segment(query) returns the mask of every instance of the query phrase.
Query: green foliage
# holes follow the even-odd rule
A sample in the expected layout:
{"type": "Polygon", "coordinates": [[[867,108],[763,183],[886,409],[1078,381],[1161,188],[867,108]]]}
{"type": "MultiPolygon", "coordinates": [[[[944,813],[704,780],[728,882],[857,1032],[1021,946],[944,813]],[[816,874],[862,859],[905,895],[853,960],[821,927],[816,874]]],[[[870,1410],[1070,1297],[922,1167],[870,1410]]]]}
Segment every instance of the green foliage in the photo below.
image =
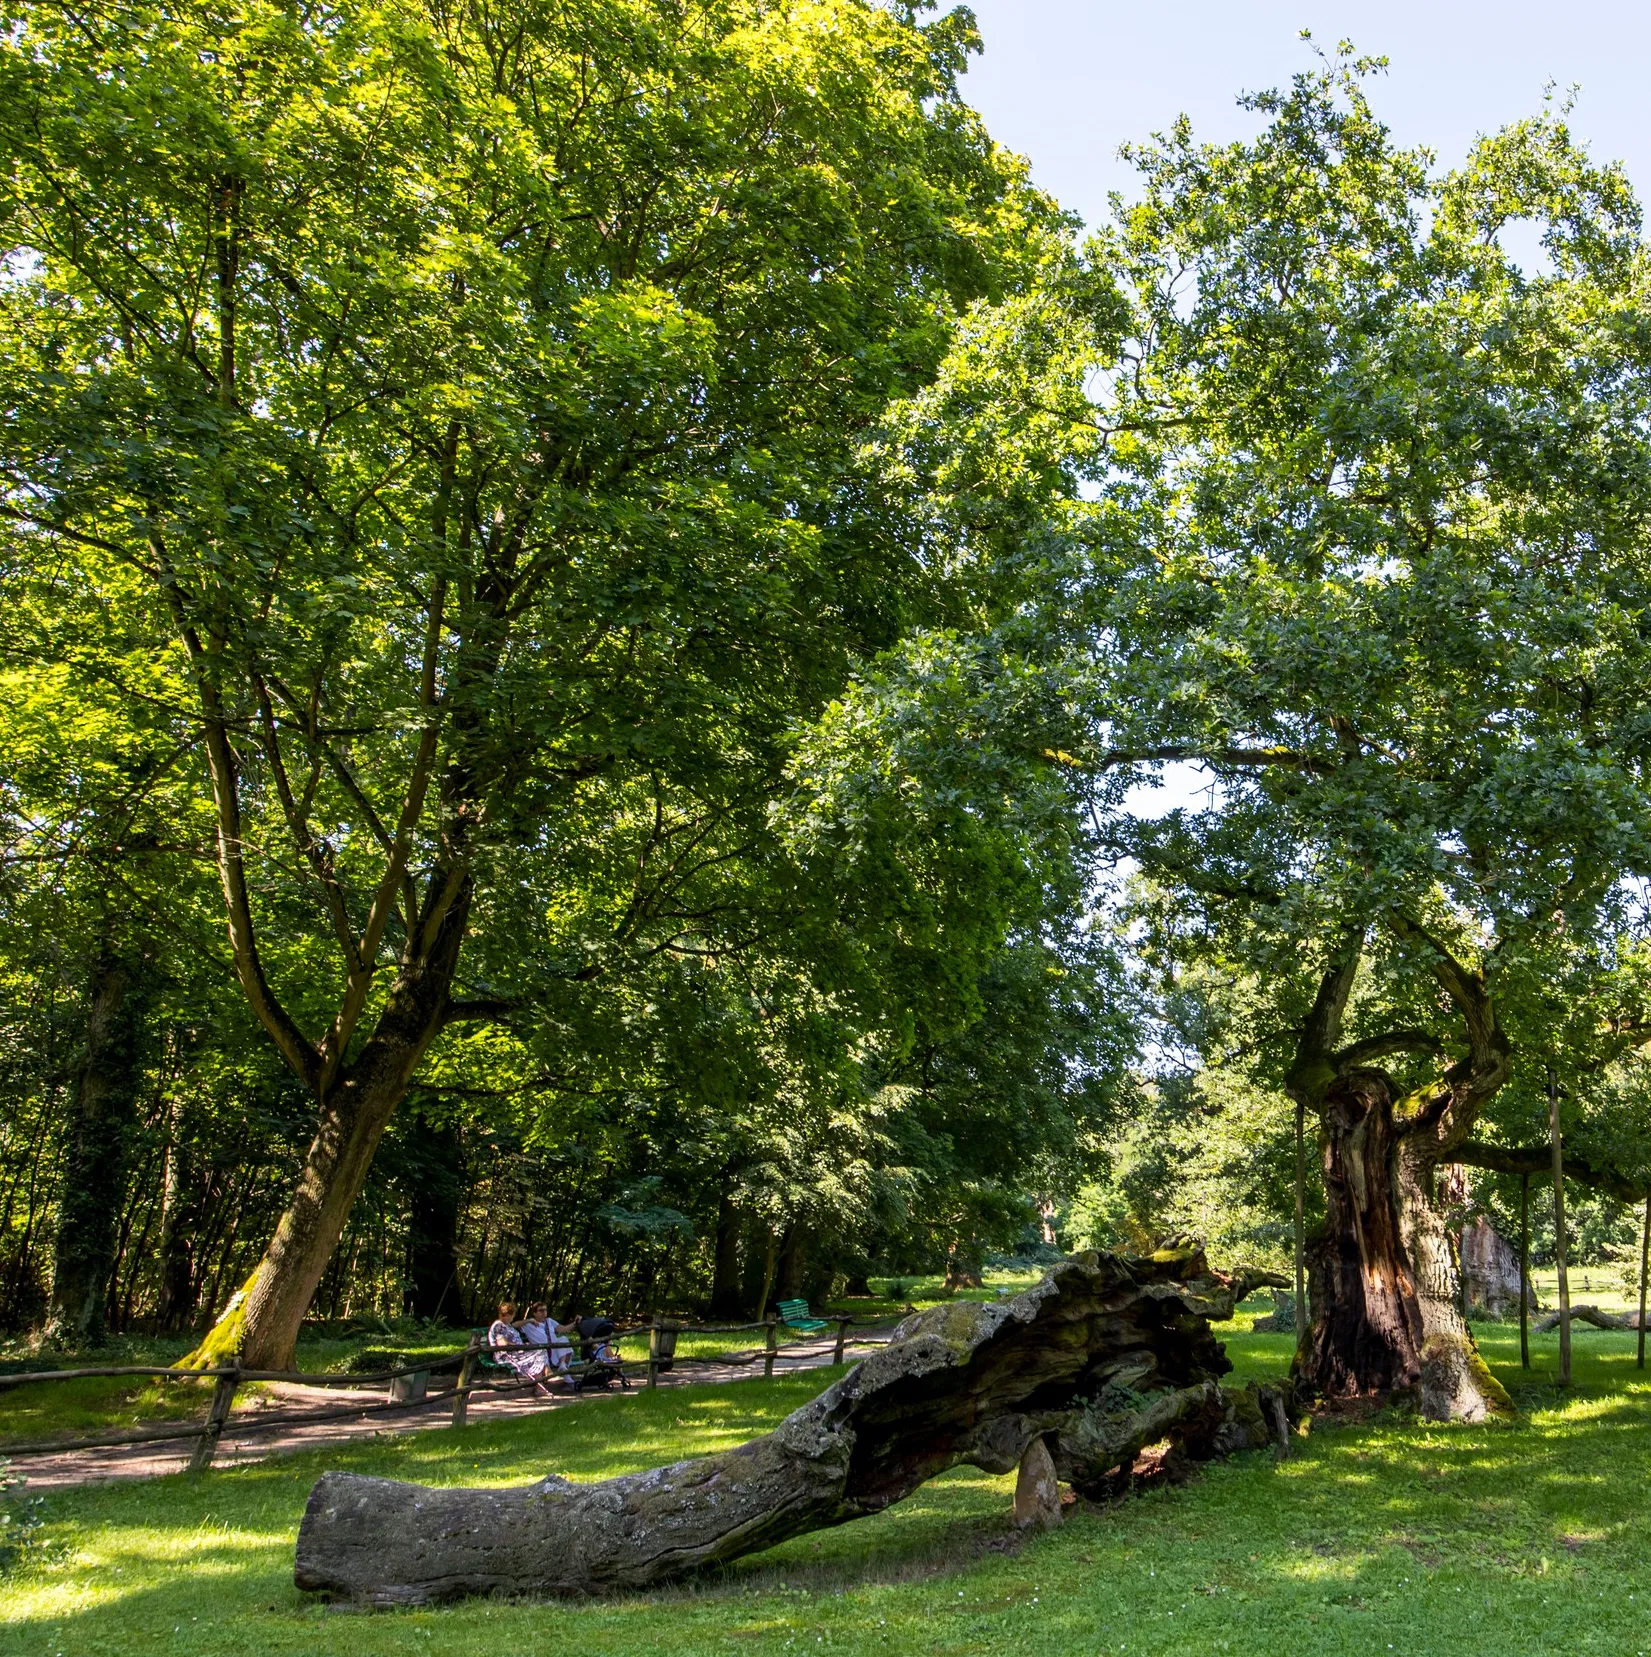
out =
{"type": "Polygon", "coordinates": [[[1105,409],[1111,454],[1151,555],[1096,588],[1117,641],[1110,740],[1118,751],[1198,759],[1218,785],[1217,805],[1130,831],[1135,853],[1189,905],[1242,914],[1254,970],[1282,977],[1301,937],[1326,935],[1336,918],[1399,912],[1438,923],[1470,953],[1483,949],[1509,1035],[1533,1047],[1552,1040],[1553,977],[1610,973],[1623,878],[1645,867],[1648,821],[1639,784],[1647,507],[1645,273],[1635,204],[1619,172],[1591,165],[1552,115],[1483,140],[1463,169],[1443,176],[1391,144],[1363,98],[1363,65],[1344,61],[1253,103],[1270,123],[1255,143],[1201,149],[1184,129],[1139,155],[1147,191],[1108,244],[1135,294],[1136,335],[1153,343],[1105,409]],[[1496,232],[1516,215],[1538,222],[1553,272],[1526,274],[1500,249],[1496,232]]]}
{"type": "MultiPolygon", "coordinates": [[[[967,629],[1012,610],[1026,583],[1001,556],[1048,491],[1033,459],[988,541],[973,529],[981,482],[903,465],[920,405],[943,455],[969,404],[946,353],[980,305],[1049,322],[1035,278],[1070,266],[1065,223],[957,96],[973,25],[850,0],[786,11],[738,0],[686,11],[658,0],[541,1],[501,35],[477,14],[421,5],[328,13],[253,0],[218,7],[26,7],[0,45],[0,236],[10,275],[0,289],[0,580],[10,616],[3,800],[16,858],[7,918],[52,941],[55,964],[7,954],[19,998],[50,988],[64,1033],[21,1032],[11,1187],[29,1193],[9,1316],[31,1316],[59,1133],[50,1046],[71,1046],[91,946],[111,924],[167,981],[123,1249],[112,1321],[216,1312],[254,1264],[318,1106],[420,1061],[415,1113],[395,1125],[316,1298],[322,1313],[398,1305],[421,1192],[455,1179],[468,1301],[543,1288],[622,1301],[701,1290],[720,1202],[732,1199],[747,1254],[805,1230],[815,1251],[1008,1242],[1026,1217],[1027,1187],[1062,1185],[1130,1043],[1108,993],[1117,965],[1064,919],[1083,878],[1060,790],[1023,791],[966,741],[924,758],[925,793],[838,698],[914,629],[967,629]],[[151,1276],[141,1239],[181,1230],[213,1257],[151,1276]],[[257,1025],[295,1081],[274,1080],[248,1036],[257,1025]],[[436,1135],[461,1142],[437,1169],[436,1135]]],[[[967,448],[985,455],[1008,407],[991,387],[967,448]]]]}

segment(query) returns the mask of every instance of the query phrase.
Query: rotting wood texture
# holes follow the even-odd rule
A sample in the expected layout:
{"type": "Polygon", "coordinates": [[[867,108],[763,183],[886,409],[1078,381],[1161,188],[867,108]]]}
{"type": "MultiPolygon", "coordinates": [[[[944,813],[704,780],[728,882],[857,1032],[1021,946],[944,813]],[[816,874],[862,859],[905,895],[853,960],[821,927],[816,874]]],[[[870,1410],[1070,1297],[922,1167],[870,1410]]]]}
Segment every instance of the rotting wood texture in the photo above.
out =
{"type": "Polygon", "coordinates": [[[1086,1253],[1059,1263],[1033,1289],[998,1303],[953,1302],[908,1318],[891,1342],[766,1435],[731,1451],[594,1484],[575,1484],[556,1476],[506,1490],[438,1489],[341,1473],[323,1475],[310,1496],[298,1538],[295,1583],[379,1605],[415,1604],[479,1593],[602,1594],[645,1589],[763,1549],[795,1535],[880,1512],[947,1468],[966,1463],[997,1472],[1012,1471],[1034,1438],[1045,1437],[1061,1476],[1097,1490],[1144,1445],[1170,1436],[1195,1460],[1272,1440],[1255,1394],[1225,1394],[1213,1381],[1231,1367],[1208,1324],[1227,1318],[1252,1283],[1213,1274],[1195,1249],[1168,1249],[1145,1259],[1086,1253]]]}

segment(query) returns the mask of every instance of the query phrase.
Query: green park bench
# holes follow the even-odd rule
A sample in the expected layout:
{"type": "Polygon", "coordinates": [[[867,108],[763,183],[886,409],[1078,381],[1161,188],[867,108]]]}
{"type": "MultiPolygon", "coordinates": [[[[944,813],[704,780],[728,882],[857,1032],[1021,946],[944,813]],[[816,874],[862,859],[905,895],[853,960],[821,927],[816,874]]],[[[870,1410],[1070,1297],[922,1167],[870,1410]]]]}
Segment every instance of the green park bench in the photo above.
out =
{"type": "Polygon", "coordinates": [[[474,1366],[476,1371],[485,1376],[498,1375],[516,1379],[516,1373],[487,1349],[487,1328],[479,1328],[471,1331],[472,1341],[479,1349],[476,1353],[474,1366]]]}
{"type": "Polygon", "coordinates": [[[810,1317],[808,1303],[804,1300],[796,1299],[777,1302],[777,1308],[780,1320],[790,1328],[807,1333],[819,1331],[827,1326],[825,1320],[810,1317]]]}

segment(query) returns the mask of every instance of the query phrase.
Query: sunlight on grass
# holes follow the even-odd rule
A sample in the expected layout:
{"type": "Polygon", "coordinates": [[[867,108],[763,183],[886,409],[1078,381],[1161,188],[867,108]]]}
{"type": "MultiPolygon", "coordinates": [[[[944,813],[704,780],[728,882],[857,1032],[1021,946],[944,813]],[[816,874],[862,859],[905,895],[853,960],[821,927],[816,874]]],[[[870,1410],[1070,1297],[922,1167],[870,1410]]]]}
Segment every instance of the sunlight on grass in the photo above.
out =
{"type": "MultiPolygon", "coordinates": [[[[552,1469],[583,1481],[727,1446],[765,1430],[830,1379],[814,1374],[684,1392],[637,1392],[519,1420],[417,1434],[193,1477],[84,1489],[41,1499],[42,1526],[0,1591],[0,1652],[212,1657],[384,1657],[419,1650],[474,1657],[572,1639],[609,1657],[788,1649],[1152,1657],[1208,1652],[1335,1657],[1394,1649],[1418,1657],[1645,1651],[1637,1585],[1651,1577],[1642,1492],[1651,1469],[1647,1384],[1633,1368],[1632,1337],[1605,1333],[1578,1355],[1576,1387],[1567,1395],[1552,1386],[1553,1339],[1540,1338],[1534,1375],[1517,1367],[1517,1330],[1485,1329],[1486,1354],[1530,1413],[1517,1428],[1436,1427],[1400,1417],[1311,1434],[1282,1466],[1263,1454],[1208,1468],[1192,1485],[1074,1514],[1059,1532],[1025,1541],[1008,1526],[1013,1480],[959,1468],[877,1518],[794,1540],[696,1585],[569,1610],[488,1600],[406,1614],[340,1618],[291,1588],[292,1538],[312,1481],[327,1466],[439,1484],[509,1485],[552,1469]]],[[[1277,1374],[1289,1357],[1290,1336],[1239,1332],[1228,1339],[1238,1376],[1277,1374]]]]}

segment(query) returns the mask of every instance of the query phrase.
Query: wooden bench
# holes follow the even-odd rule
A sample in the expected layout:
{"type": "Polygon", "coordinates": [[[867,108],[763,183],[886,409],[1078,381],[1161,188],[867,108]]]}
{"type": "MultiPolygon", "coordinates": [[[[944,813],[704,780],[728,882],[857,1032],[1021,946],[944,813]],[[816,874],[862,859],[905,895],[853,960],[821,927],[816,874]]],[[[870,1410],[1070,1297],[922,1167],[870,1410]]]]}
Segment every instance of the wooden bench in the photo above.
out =
{"type": "Polygon", "coordinates": [[[777,1309],[780,1320],[790,1328],[807,1333],[817,1332],[827,1327],[826,1321],[810,1317],[806,1300],[796,1299],[778,1302],[777,1309]]]}

